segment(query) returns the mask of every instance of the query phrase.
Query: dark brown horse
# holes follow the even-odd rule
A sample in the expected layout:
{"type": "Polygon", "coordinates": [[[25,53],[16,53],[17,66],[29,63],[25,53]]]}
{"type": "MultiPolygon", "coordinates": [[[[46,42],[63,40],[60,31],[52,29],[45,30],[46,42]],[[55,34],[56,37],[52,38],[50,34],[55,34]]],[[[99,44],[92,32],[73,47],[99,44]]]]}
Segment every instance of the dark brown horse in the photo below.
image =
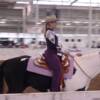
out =
{"type": "Polygon", "coordinates": [[[30,58],[31,57],[26,55],[24,56],[17,57],[10,59],[9,59],[3,62],[0,67],[0,93],[3,93],[4,89],[3,87],[4,85],[4,81],[2,80],[5,80],[8,90],[5,92],[10,93],[19,93],[23,92],[26,87],[31,86],[33,88],[37,89],[38,91],[45,92],[49,90],[47,89],[50,89],[52,78],[53,77],[49,76],[42,75],[32,72],[27,71],[27,65],[30,58]]]}

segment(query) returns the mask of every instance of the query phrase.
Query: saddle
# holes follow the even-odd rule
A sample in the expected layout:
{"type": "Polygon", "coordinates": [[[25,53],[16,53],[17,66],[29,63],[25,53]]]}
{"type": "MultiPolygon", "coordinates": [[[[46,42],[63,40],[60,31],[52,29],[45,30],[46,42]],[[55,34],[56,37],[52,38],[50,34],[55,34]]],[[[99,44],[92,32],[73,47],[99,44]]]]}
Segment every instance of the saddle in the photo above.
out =
{"type": "MultiPolygon", "coordinates": [[[[35,58],[33,62],[37,67],[43,68],[49,70],[48,66],[45,60],[45,58],[42,54],[42,56],[35,58]]],[[[68,57],[68,55],[64,54],[66,55],[64,55],[59,58],[61,62],[63,71],[65,72],[63,73],[67,73],[68,72],[68,68],[70,65],[69,66],[70,63],[68,57]]]]}

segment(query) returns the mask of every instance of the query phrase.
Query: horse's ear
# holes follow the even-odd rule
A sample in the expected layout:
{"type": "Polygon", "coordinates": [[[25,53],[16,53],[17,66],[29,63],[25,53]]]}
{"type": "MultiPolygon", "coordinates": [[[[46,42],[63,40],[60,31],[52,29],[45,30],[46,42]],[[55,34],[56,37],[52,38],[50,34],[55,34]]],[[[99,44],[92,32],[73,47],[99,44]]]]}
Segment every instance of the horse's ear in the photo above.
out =
{"type": "Polygon", "coordinates": [[[76,56],[78,56],[78,57],[82,56],[82,53],[77,53],[76,56]]]}

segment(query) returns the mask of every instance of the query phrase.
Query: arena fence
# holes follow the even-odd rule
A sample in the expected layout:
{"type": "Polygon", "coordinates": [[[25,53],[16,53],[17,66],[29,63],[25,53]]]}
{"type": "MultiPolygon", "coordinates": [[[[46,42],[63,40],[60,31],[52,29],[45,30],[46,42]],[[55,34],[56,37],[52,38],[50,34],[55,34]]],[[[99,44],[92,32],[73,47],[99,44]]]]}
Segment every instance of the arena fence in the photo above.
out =
{"type": "Polygon", "coordinates": [[[55,92],[41,93],[29,93],[15,94],[1,94],[0,96],[0,100],[100,100],[100,91],[87,91],[83,92],[55,92]]]}

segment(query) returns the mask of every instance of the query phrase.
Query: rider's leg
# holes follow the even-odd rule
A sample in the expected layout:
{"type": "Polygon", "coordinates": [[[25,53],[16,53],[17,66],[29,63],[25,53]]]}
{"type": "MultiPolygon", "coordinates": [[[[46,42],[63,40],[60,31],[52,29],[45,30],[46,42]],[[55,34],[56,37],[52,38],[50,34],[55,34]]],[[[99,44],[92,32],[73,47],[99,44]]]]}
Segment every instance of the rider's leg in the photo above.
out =
{"type": "Polygon", "coordinates": [[[45,57],[46,55],[46,61],[50,69],[52,70],[53,74],[51,87],[51,91],[60,91],[60,84],[62,76],[62,72],[61,63],[59,57],[55,54],[50,54],[52,55],[48,54],[50,55],[46,54],[45,57]]]}

